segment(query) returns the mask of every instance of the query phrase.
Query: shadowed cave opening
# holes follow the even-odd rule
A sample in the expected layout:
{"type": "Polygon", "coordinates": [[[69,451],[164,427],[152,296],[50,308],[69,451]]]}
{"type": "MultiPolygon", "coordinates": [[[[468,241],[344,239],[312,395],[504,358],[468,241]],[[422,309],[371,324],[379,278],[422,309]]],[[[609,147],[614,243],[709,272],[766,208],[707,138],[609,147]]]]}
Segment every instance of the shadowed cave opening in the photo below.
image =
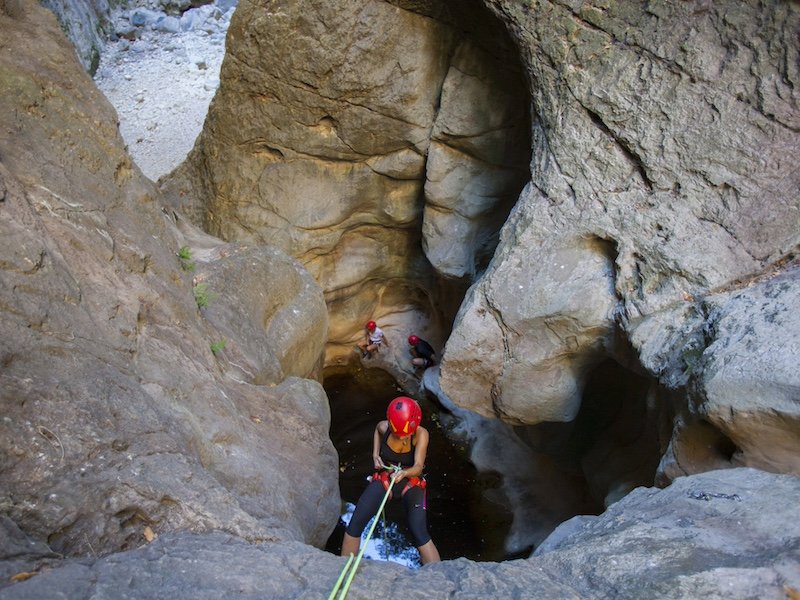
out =
{"type": "MultiPolygon", "coordinates": [[[[495,455],[481,458],[483,464],[508,462],[509,440],[527,449],[526,462],[503,474],[502,469],[477,469],[470,453],[477,447],[476,440],[459,435],[459,424],[464,415],[449,410],[430,396],[409,394],[385,371],[375,368],[330,368],[325,371],[324,386],[331,405],[331,438],[339,455],[342,516],[325,549],[338,555],[346,522],[372,471],[372,433],[377,422],[385,418],[386,405],[397,395],[412,395],[423,407],[423,425],[430,431],[431,439],[426,463],[429,529],[443,560],[465,557],[477,561],[499,561],[526,557],[561,523],[577,515],[596,515],[637,486],[652,486],[664,445],[658,431],[665,416],[654,400],[654,381],[609,359],[594,368],[588,378],[581,409],[573,422],[510,427],[496,421],[489,431],[503,432],[487,444],[495,455]]],[[[365,550],[365,558],[399,562],[415,568],[420,564],[406,531],[404,509],[399,502],[389,502],[385,511],[386,529],[380,521],[373,534],[374,543],[365,550]]]]}
{"type": "Polygon", "coordinates": [[[558,458],[565,471],[579,474],[586,487],[588,512],[598,513],[636,487],[653,485],[656,471],[665,445],[663,425],[672,421],[669,411],[658,399],[658,386],[654,378],[629,370],[610,358],[595,366],[587,378],[578,415],[570,423],[546,424],[524,429],[521,435],[531,447],[558,458]]]}
{"type": "MultiPolygon", "coordinates": [[[[504,560],[503,541],[513,516],[503,507],[485,499],[481,492],[496,485],[496,475],[479,473],[467,458],[465,445],[449,438],[441,419],[442,408],[432,399],[425,396],[415,396],[423,409],[423,424],[431,434],[426,471],[428,499],[428,523],[431,534],[444,560],[463,556],[477,561],[504,560]]],[[[373,434],[376,423],[385,418],[386,407],[395,396],[408,394],[399,387],[391,375],[380,369],[359,367],[354,371],[340,368],[326,369],[324,383],[331,405],[331,438],[339,454],[340,472],[339,482],[343,505],[342,514],[347,519],[374,469],[371,460],[373,434]]],[[[379,546],[368,546],[365,557],[400,562],[413,567],[420,566],[408,533],[401,502],[388,502],[385,511],[387,529],[379,522],[373,535],[379,546]]],[[[326,546],[327,551],[339,554],[346,524],[341,518],[326,546]]]]}

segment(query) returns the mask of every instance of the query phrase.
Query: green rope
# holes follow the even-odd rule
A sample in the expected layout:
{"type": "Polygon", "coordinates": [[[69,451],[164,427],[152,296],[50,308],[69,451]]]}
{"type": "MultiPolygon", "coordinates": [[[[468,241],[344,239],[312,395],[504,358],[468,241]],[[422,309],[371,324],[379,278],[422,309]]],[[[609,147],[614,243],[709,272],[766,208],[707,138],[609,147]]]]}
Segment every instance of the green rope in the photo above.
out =
{"type": "MultiPolygon", "coordinates": [[[[368,542],[372,535],[378,520],[377,517],[382,511],[391,493],[399,467],[385,467],[395,471],[391,478],[390,484],[376,513],[371,526],[366,537],[361,545],[358,555],[356,556],[344,586],[341,590],[338,600],[344,600],[357,571],[359,565],[368,542]]],[[[335,584],[333,589],[328,597],[328,600],[333,600],[353,559],[353,554],[350,554],[348,560],[335,584]]]]}
{"type": "Polygon", "coordinates": [[[384,552],[384,560],[388,561],[389,557],[389,546],[386,542],[387,535],[387,529],[385,515],[385,510],[381,510],[381,523],[382,531],[384,538],[384,543],[382,544],[384,552]]]}
{"type": "Polygon", "coordinates": [[[332,600],[336,592],[340,586],[344,578],[346,573],[352,562],[355,556],[351,553],[349,556],[345,566],[341,572],[327,600],[332,600]]]}

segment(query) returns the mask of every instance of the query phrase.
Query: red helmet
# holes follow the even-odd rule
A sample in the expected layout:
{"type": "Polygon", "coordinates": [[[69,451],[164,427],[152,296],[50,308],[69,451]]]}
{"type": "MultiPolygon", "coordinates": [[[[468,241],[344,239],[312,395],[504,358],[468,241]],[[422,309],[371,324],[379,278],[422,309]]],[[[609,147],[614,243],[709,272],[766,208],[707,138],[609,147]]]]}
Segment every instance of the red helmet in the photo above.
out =
{"type": "Polygon", "coordinates": [[[376,329],[377,325],[375,321],[369,321],[366,325],[367,330],[372,331],[376,329]]]}
{"type": "Polygon", "coordinates": [[[422,416],[421,408],[417,402],[410,397],[400,396],[391,401],[387,409],[387,418],[390,426],[393,433],[401,435],[410,435],[414,433],[420,423],[422,416]]]}
{"type": "Polygon", "coordinates": [[[412,334],[408,338],[408,343],[413,346],[417,344],[420,340],[417,336],[412,334]]]}

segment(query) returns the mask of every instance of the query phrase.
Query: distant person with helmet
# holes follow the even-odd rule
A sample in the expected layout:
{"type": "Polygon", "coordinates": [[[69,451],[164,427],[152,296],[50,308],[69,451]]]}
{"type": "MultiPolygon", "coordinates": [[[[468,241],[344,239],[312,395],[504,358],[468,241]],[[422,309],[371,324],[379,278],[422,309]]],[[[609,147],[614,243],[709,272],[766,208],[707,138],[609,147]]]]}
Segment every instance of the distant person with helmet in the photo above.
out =
{"type": "Polygon", "coordinates": [[[435,364],[435,352],[432,346],[426,341],[413,334],[408,337],[408,342],[410,346],[410,353],[412,357],[412,363],[415,368],[420,368],[425,369],[435,364]]]}
{"type": "Polygon", "coordinates": [[[378,327],[375,321],[370,320],[365,326],[365,335],[364,339],[359,341],[357,345],[358,349],[361,353],[363,358],[371,358],[373,352],[377,351],[384,342],[388,348],[390,345],[384,334],[383,330],[378,327]]]}
{"type": "Polygon", "coordinates": [[[422,565],[440,561],[440,555],[427,529],[427,506],[426,483],[422,477],[429,439],[429,432],[419,424],[423,414],[418,403],[409,397],[401,396],[391,400],[387,410],[387,419],[379,422],[375,429],[373,439],[373,461],[376,472],[359,499],[343,538],[341,556],[358,555],[362,534],[371,518],[375,516],[389,487],[393,472],[386,467],[399,467],[389,497],[402,500],[413,542],[419,552],[422,565]]]}

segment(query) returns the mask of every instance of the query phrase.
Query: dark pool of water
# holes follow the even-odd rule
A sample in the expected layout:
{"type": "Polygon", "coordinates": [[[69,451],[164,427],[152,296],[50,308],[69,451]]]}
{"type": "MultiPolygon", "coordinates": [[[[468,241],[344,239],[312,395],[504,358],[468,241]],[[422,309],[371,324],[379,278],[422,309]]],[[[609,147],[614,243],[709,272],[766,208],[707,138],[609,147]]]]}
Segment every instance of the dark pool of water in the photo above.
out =
{"type": "MultiPolygon", "coordinates": [[[[439,406],[432,400],[416,397],[423,409],[423,425],[430,431],[430,441],[426,463],[429,531],[443,559],[466,557],[473,560],[500,560],[504,559],[503,543],[511,517],[500,507],[484,500],[482,491],[499,483],[491,475],[479,475],[466,457],[466,449],[447,437],[439,406]]],[[[324,383],[331,407],[331,438],[339,454],[340,464],[340,487],[343,503],[343,515],[347,514],[347,503],[354,505],[367,483],[366,477],[372,474],[372,439],[376,423],[385,418],[386,407],[394,397],[405,394],[390,375],[379,369],[365,369],[352,373],[326,372],[324,383]]],[[[386,507],[386,532],[379,523],[372,537],[388,543],[376,550],[370,549],[372,557],[393,560],[414,566],[417,554],[407,534],[404,512],[400,500],[391,500],[386,507]]],[[[339,553],[345,525],[341,520],[326,546],[327,551],[339,553]]]]}

